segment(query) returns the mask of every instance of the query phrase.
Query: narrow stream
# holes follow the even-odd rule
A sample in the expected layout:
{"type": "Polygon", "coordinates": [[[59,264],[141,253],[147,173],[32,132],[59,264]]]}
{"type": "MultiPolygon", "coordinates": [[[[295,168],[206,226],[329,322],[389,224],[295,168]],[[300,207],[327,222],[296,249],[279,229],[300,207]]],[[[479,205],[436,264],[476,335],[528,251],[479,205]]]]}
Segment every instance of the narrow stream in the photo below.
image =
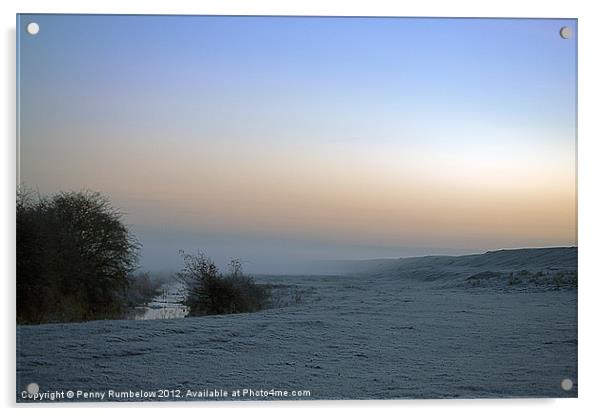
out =
{"type": "Polygon", "coordinates": [[[161,289],[161,293],[153,299],[146,305],[135,307],[131,318],[137,320],[169,319],[184,318],[188,313],[188,307],[182,304],[185,296],[185,289],[182,283],[178,282],[173,282],[164,285],[161,289]]]}

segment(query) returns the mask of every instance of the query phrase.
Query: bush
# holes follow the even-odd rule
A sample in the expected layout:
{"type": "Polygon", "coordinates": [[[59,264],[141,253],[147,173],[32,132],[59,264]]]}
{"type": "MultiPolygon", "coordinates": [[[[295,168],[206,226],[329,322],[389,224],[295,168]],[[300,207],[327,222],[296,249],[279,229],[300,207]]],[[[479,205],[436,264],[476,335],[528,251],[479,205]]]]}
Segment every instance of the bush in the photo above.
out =
{"type": "Polygon", "coordinates": [[[226,276],[222,275],[211,259],[201,253],[194,255],[182,253],[184,265],[181,271],[178,275],[187,288],[187,295],[184,304],[189,307],[189,316],[195,316],[254,312],[264,308],[268,297],[268,292],[262,287],[256,284],[250,276],[244,275],[240,260],[232,260],[230,264],[230,271],[226,276]]]}
{"type": "Polygon", "coordinates": [[[36,196],[21,190],[17,196],[16,212],[17,234],[17,322],[25,323],[60,322],[120,317],[126,308],[125,293],[128,283],[127,277],[136,268],[139,244],[121,220],[121,214],[112,207],[108,199],[100,194],[91,191],[73,192],[62,192],[47,198],[36,196]]]}

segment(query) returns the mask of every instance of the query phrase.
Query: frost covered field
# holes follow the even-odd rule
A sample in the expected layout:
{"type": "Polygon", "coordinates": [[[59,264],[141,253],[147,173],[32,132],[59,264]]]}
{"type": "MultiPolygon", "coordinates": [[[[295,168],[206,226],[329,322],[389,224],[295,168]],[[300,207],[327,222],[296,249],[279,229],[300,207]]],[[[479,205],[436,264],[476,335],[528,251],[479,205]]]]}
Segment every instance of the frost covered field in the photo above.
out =
{"type": "Polygon", "coordinates": [[[17,401],[28,401],[21,393],[31,381],[39,384],[41,392],[76,390],[87,392],[170,390],[192,401],[212,391],[254,390],[310,391],[309,399],[368,399],[480,397],[575,397],[577,393],[577,248],[498,251],[474,256],[421,258],[345,263],[355,273],[333,276],[257,276],[257,282],[288,285],[297,298],[290,306],[270,309],[258,313],[163,320],[126,320],[17,327],[17,401]],[[572,390],[561,389],[561,380],[572,379],[572,390]]]}

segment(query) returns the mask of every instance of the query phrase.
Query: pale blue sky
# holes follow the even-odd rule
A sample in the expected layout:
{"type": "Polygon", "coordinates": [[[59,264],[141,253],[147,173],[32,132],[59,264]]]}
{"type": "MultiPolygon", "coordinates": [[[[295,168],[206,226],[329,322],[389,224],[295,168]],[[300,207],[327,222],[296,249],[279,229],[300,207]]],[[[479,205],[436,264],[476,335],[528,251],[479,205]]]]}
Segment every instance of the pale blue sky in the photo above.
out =
{"type": "Polygon", "coordinates": [[[505,247],[576,244],[575,175],[576,20],[547,19],[457,19],[19,15],[21,181],[44,192],[89,187],[109,195],[116,205],[128,212],[126,218],[144,243],[143,263],[149,267],[170,267],[177,262],[177,248],[201,248],[220,260],[232,254],[246,258],[256,270],[269,269],[269,252],[277,249],[280,258],[401,256],[411,252],[448,252],[505,247]],[[28,36],[24,28],[30,20],[40,23],[39,35],[28,36]],[[571,26],[575,37],[565,40],[558,35],[561,26],[571,26]]]}

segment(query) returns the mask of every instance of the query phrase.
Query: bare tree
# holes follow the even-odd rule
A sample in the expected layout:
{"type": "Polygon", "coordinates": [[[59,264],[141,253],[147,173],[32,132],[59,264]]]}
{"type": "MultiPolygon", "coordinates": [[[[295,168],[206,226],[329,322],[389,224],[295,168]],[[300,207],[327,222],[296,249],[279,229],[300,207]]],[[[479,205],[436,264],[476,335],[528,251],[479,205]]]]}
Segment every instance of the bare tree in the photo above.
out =
{"type": "Polygon", "coordinates": [[[121,213],[112,207],[107,197],[88,190],[79,192],[62,192],[47,198],[33,195],[22,191],[17,196],[17,318],[19,322],[32,323],[54,321],[76,321],[120,316],[125,307],[124,292],[128,282],[127,276],[136,269],[140,245],[123,221],[121,213]]]}

